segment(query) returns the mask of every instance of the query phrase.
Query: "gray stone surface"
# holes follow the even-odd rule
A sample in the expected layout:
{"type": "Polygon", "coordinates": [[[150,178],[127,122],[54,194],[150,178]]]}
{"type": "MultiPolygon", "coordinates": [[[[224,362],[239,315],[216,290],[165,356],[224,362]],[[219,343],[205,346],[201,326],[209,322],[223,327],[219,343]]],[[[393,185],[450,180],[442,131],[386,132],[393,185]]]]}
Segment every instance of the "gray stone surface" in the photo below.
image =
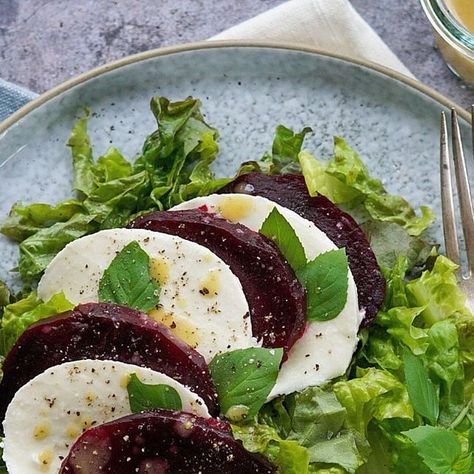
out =
{"type": "MultiPolygon", "coordinates": [[[[58,0],[0,0],[0,77],[20,84],[38,92],[42,92],[55,85],[82,72],[111,60],[130,54],[158,47],[204,39],[233,25],[279,4],[280,0],[58,0]]],[[[417,0],[351,0],[356,8],[419,79],[465,107],[474,100],[474,90],[466,86],[449,72],[434,47],[429,25],[417,0]]]]}

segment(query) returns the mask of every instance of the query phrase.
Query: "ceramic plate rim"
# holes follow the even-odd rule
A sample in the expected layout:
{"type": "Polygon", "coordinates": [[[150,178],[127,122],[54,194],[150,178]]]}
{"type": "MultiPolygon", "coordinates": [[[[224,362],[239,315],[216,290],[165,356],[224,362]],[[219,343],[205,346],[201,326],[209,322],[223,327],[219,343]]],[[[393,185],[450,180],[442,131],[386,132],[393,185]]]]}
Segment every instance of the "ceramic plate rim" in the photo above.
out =
{"type": "Polygon", "coordinates": [[[467,122],[471,123],[470,114],[460,106],[432,88],[419,81],[387,67],[365,60],[331,52],[314,47],[295,43],[286,42],[244,40],[213,40],[187,43],[181,45],[158,48],[135,54],[101,65],[64,82],[50,89],[31,101],[0,123],[0,140],[8,130],[31,112],[61,94],[79,85],[113,70],[158,57],[172,55],[177,53],[229,48],[257,48],[282,50],[308,53],[318,56],[328,57],[361,66],[381,74],[391,81],[395,80],[427,96],[445,107],[456,109],[459,116],[467,122]]]}

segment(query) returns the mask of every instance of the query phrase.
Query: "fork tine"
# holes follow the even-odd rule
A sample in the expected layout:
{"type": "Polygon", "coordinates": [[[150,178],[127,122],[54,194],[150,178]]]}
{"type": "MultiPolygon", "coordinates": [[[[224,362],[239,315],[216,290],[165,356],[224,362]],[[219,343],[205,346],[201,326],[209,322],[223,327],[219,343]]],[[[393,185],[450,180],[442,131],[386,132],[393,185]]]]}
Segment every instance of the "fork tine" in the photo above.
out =
{"type": "Polygon", "coordinates": [[[445,113],[441,112],[440,135],[440,166],[441,188],[441,198],[443,221],[443,227],[446,251],[447,256],[454,262],[459,264],[460,260],[459,255],[459,250],[456,225],[455,220],[451,174],[451,168],[449,150],[447,139],[447,122],[445,113]]]}
{"type": "Polygon", "coordinates": [[[472,147],[473,159],[474,157],[474,104],[472,104],[471,107],[471,131],[472,147]]]}
{"type": "Polygon", "coordinates": [[[461,218],[467,253],[469,273],[474,273],[474,213],[466,165],[462,145],[460,130],[456,111],[453,107],[451,111],[452,127],[452,140],[453,156],[460,207],[461,218]]]}

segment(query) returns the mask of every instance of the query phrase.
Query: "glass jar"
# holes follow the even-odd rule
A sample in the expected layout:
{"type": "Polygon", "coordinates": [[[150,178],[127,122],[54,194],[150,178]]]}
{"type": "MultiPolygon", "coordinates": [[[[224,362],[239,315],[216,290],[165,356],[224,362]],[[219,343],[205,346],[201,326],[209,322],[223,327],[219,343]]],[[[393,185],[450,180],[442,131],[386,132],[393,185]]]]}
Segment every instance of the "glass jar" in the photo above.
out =
{"type": "MultiPolygon", "coordinates": [[[[474,32],[469,31],[467,27],[462,22],[462,17],[456,17],[454,5],[450,5],[450,2],[445,0],[421,0],[424,10],[432,25],[436,42],[441,53],[450,69],[457,75],[470,84],[474,84],[474,32]]],[[[472,14],[474,19],[474,0],[472,1],[472,14]]],[[[471,13],[463,11],[464,15],[471,13]]],[[[472,18],[468,17],[470,23],[472,18]]]]}

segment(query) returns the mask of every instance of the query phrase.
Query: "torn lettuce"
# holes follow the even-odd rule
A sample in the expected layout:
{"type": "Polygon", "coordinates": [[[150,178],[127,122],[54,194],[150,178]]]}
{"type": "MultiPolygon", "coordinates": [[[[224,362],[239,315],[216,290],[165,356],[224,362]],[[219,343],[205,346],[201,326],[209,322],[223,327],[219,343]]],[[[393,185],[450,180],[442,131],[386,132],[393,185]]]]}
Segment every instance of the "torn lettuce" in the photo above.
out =
{"type": "MultiPolygon", "coordinates": [[[[334,149],[332,158],[328,161],[320,161],[302,148],[305,135],[312,131],[308,127],[296,132],[280,124],[276,129],[271,153],[265,153],[259,161],[251,161],[243,164],[238,173],[259,172],[270,174],[303,173],[310,196],[321,194],[359,216],[363,216],[363,221],[371,221],[396,224],[406,230],[409,236],[420,236],[433,222],[435,218],[434,213],[426,206],[421,206],[418,215],[404,198],[387,193],[381,181],[372,177],[357,153],[340,137],[334,137],[334,149]]],[[[413,244],[416,250],[419,244],[413,244]]],[[[404,246],[411,245],[408,241],[404,246]]]]}
{"type": "Polygon", "coordinates": [[[331,391],[316,387],[313,387],[293,396],[287,396],[283,405],[281,398],[267,405],[259,416],[259,420],[251,424],[232,425],[234,436],[242,441],[247,450],[264,454],[276,464],[282,474],[306,474],[318,472],[326,472],[354,473],[365,462],[369,448],[367,443],[356,432],[343,428],[346,412],[331,391]],[[280,423],[286,418],[290,423],[287,433],[280,423]]]}
{"type": "MultiPolygon", "coordinates": [[[[385,302],[374,324],[360,333],[361,343],[346,374],[322,387],[315,387],[267,402],[255,416],[232,424],[233,433],[249,451],[263,454],[276,464],[282,474],[412,473],[427,474],[435,472],[472,473],[474,465],[474,318],[464,306],[465,298],[457,285],[455,265],[419,237],[433,220],[433,213],[423,206],[418,213],[402,198],[388,194],[379,180],[372,178],[358,155],[341,138],[335,137],[333,157],[328,162],[319,161],[302,149],[304,137],[311,129],[305,128],[300,133],[279,125],[271,150],[261,160],[245,163],[238,173],[256,171],[272,174],[302,172],[311,195],[324,194],[360,219],[387,281],[385,302]],[[429,398],[434,416],[427,416],[422,405],[427,385],[437,394],[429,398]],[[410,357],[423,377],[416,379],[406,365],[410,357]],[[430,449],[443,441],[453,449],[430,449]]],[[[54,206],[46,204],[15,205],[0,231],[20,244],[20,272],[25,280],[37,280],[48,263],[68,242],[99,229],[121,226],[136,215],[155,209],[164,209],[194,197],[213,193],[231,180],[215,179],[210,167],[218,152],[218,132],[204,121],[198,100],[190,98],[176,103],[159,96],[151,101],[151,107],[157,121],[157,130],[148,137],[137,160],[132,164],[113,146],[95,161],[87,131],[88,113],[78,120],[69,140],[74,166],[73,184],[77,196],[54,206]]],[[[42,318],[70,309],[72,305],[61,294],[44,303],[33,292],[14,304],[5,286],[0,283],[0,313],[3,305],[4,313],[0,328],[0,355],[4,355],[27,327],[42,318]]]]}
{"type": "Polygon", "coordinates": [[[0,355],[5,356],[13,346],[20,335],[30,326],[34,323],[42,319],[73,309],[74,305],[69,302],[62,293],[55,294],[49,301],[44,302],[38,298],[36,292],[33,292],[26,297],[14,303],[7,305],[4,309],[3,317],[0,322],[0,355]]]}
{"type": "Polygon", "coordinates": [[[323,194],[336,204],[342,204],[349,209],[360,207],[365,211],[372,220],[397,224],[406,229],[409,235],[418,236],[431,225],[434,220],[434,214],[427,206],[421,206],[419,215],[415,211],[405,199],[399,196],[388,194],[380,180],[371,177],[366,167],[356,152],[340,137],[334,137],[334,151],[332,159],[327,162],[321,162],[305,151],[301,152],[298,157],[307,186],[312,195],[323,194]]]}
{"type": "Polygon", "coordinates": [[[24,281],[35,282],[55,255],[70,242],[85,235],[104,229],[124,226],[134,216],[151,210],[166,209],[185,200],[215,192],[231,180],[225,179],[215,179],[210,167],[218,152],[217,131],[206,123],[200,111],[200,101],[191,98],[174,103],[162,97],[154,97],[151,102],[151,108],[157,122],[157,130],[147,137],[141,154],[133,164],[126,160],[116,148],[112,147],[95,161],[87,127],[89,116],[88,111],[76,122],[68,142],[71,151],[73,164],[73,188],[77,194],[75,198],[53,205],[37,203],[26,206],[14,205],[0,229],[3,234],[19,243],[20,256],[18,269],[24,281]]]}

